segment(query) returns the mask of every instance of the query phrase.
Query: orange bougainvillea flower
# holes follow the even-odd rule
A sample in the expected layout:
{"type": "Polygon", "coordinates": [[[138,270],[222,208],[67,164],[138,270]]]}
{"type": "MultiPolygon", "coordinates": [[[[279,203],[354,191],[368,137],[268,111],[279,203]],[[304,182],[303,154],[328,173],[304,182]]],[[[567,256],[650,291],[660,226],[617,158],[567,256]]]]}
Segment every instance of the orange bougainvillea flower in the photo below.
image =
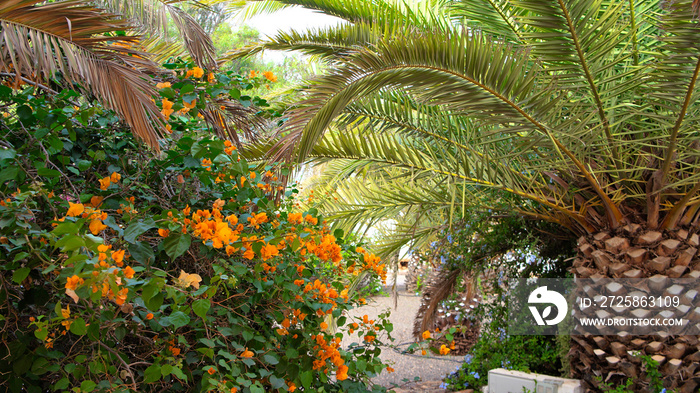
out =
{"type": "Polygon", "coordinates": [[[328,324],[326,322],[322,322],[320,325],[320,329],[325,330],[328,328],[328,324]]]}
{"type": "Polygon", "coordinates": [[[270,71],[265,71],[267,72],[263,72],[263,76],[271,82],[275,82],[277,81],[277,77],[270,71]]]}
{"type": "Polygon", "coordinates": [[[192,75],[196,78],[201,78],[204,74],[204,70],[199,67],[194,67],[192,70],[192,75]]]}
{"type": "Polygon", "coordinates": [[[301,224],[302,222],[302,214],[300,213],[290,213],[288,216],[288,222],[292,224],[301,224]]]}
{"type": "Polygon", "coordinates": [[[216,373],[216,369],[214,367],[210,367],[207,371],[210,375],[212,375],[216,373]]]}
{"type": "Polygon", "coordinates": [[[122,176],[118,173],[114,172],[110,174],[110,180],[112,183],[116,183],[120,181],[121,177],[122,176]]]}
{"type": "Polygon", "coordinates": [[[337,380],[341,381],[347,379],[348,375],[347,374],[349,368],[345,365],[341,365],[340,367],[339,365],[336,375],[337,380]]]}
{"type": "Polygon", "coordinates": [[[78,286],[84,283],[84,280],[78,276],[77,275],[73,275],[73,276],[67,278],[67,281],[65,287],[67,289],[75,290],[78,286]]]}
{"type": "Polygon", "coordinates": [[[112,258],[118,266],[122,266],[121,265],[125,256],[125,250],[117,250],[111,252],[111,256],[112,258]]]}
{"type": "Polygon", "coordinates": [[[126,278],[131,279],[132,279],[135,273],[134,269],[129,266],[127,266],[124,270],[124,274],[126,278]]]}
{"type": "Polygon", "coordinates": [[[293,382],[289,381],[291,382],[288,382],[288,391],[290,392],[294,392],[296,390],[296,386],[293,382]]]}
{"type": "Polygon", "coordinates": [[[252,260],[255,256],[255,254],[253,250],[252,249],[248,249],[244,252],[243,257],[250,260],[252,260]]]}
{"type": "Polygon", "coordinates": [[[167,118],[175,111],[172,109],[173,103],[166,98],[165,98],[163,99],[162,100],[162,107],[163,107],[162,111],[161,111],[166,118],[167,118]]]}
{"type": "Polygon", "coordinates": [[[257,73],[258,72],[251,70],[249,74],[249,78],[253,78],[257,77],[257,73]]]}
{"type": "Polygon", "coordinates": [[[233,387],[230,389],[230,393],[236,393],[238,392],[238,388],[237,387],[233,387]]]}
{"type": "Polygon", "coordinates": [[[158,230],[159,237],[160,236],[164,238],[169,236],[170,231],[168,229],[160,228],[158,230]]]}
{"type": "Polygon", "coordinates": [[[97,235],[100,232],[107,228],[107,227],[101,220],[97,219],[93,220],[91,220],[89,224],[89,229],[93,235],[97,235]]]}
{"type": "Polygon", "coordinates": [[[111,182],[110,177],[104,177],[106,178],[99,179],[100,189],[103,190],[107,190],[107,189],[111,184],[111,182]]]}
{"type": "Polygon", "coordinates": [[[422,333],[422,338],[425,340],[429,339],[430,337],[431,339],[431,335],[430,331],[427,330],[422,333]]]}
{"type": "Polygon", "coordinates": [[[439,352],[441,355],[445,355],[449,354],[450,350],[450,349],[446,347],[446,345],[442,344],[439,350],[439,352]]]}
{"type": "Polygon", "coordinates": [[[171,87],[171,83],[169,82],[160,82],[162,83],[157,83],[156,86],[157,89],[162,89],[171,87]]]}
{"type": "Polygon", "coordinates": [[[250,358],[254,356],[254,354],[251,350],[250,352],[246,346],[245,351],[241,353],[240,356],[246,358],[250,358]]]}
{"type": "Polygon", "coordinates": [[[70,202],[69,203],[69,208],[66,214],[68,216],[76,217],[81,215],[83,213],[84,209],[84,205],[79,203],[78,204],[74,204],[70,202]]]}
{"type": "Polygon", "coordinates": [[[148,313],[146,316],[146,320],[150,320],[153,319],[154,315],[153,313],[148,313]]]}

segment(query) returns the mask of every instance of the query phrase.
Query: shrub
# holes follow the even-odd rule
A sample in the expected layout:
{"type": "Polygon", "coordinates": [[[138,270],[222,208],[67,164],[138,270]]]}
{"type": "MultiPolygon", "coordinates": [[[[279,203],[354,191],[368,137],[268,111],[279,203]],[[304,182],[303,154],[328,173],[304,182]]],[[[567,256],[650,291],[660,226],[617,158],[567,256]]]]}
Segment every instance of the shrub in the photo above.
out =
{"type": "Polygon", "coordinates": [[[293,190],[287,190],[282,203],[275,203],[275,193],[284,191],[272,167],[257,168],[248,164],[232,143],[210,136],[204,119],[211,104],[226,99],[242,108],[257,106],[258,116],[276,121],[276,114],[264,110],[265,102],[241,93],[265,81],[229,74],[211,75],[183,64],[170,64],[177,76],[169,86],[161,84],[159,100],[174,132],[157,158],[142,150],[112,114],[67,90],[52,97],[30,88],[20,91],[0,86],[0,96],[5,104],[0,153],[0,305],[3,324],[0,375],[11,391],[202,391],[247,392],[313,390],[322,392],[382,390],[368,386],[369,378],[387,368],[378,358],[382,339],[392,328],[385,316],[377,321],[347,319],[343,313],[359,304],[360,297],[346,289],[358,275],[385,277],[384,267],[376,256],[345,240],[342,231],[331,232],[316,211],[293,212],[293,190]],[[351,332],[364,344],[343,350],[340,339],[351,332]],[[337,330],[328,329],[330,318],[336,322],[337,330]]]}

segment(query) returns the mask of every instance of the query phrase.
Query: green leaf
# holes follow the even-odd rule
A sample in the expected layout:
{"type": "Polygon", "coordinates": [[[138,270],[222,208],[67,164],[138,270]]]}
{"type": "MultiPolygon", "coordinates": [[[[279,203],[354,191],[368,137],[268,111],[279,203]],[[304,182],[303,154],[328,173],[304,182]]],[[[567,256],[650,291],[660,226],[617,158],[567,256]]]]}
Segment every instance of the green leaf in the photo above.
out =
{"type": "Polygon", "coordinates": [[[279,378],[273,375],[269,376],[269,380],[273,389],[279,389],[286,386],[285,380],[281,378],[279,378]]]}
{"type": "Polygon", "coordinates": [[[165,364],[161,366],[161,373],[163,377],[170,375],[173,369],[173,366],[168,364],[165,364]]]}
{"type": "Polygon", "coordinates": [[[211,306],[211,301],[208,299],[198,299],[194,301],[192,305],[192,309],[197,316],[204,318],[206,315],[211,306]]]}
{"type": "Polygon", "coordinates": [[[61,175],[59,171],[53,169],[45,168],[40,168],[37,170],[37,174],[41,176],[50,177],[58,177],[61,175]]]}
{"type": "Polygon", "coordinates": [[[137,242],[128,246],[128,250],[130,255],[137,261],[145,265],[149,265],[153,261],[155,260],[155,255],[149,243],[143,242],[137,242]]]}
{"type": "Polygon", "coordinates": [[[69,385],[69,379],[65,377],[56,382],[56,383],[53,387],[54,390],[62,390],[66,389],[69,385]]]}
{"type": "Polygon", "coordinates": [[[1,148],[0,151],[0,160],[11,159],[15,157],[17,152],[13,149],[9,148],[1,148]]]}
{"type": "Polygon", "coordinates": [[[56,246],[62,249],[62,251],[71,251],[79,248],[85,245],[84,240],[80,236],[76,235],[66,236],[62,238],[56,242],[56,246]]]}
{"type": "Polygon", "coordinates": [[[265,391],[263,387],[261,386],[256,382],[256,383],[250,386],[249,388],[251,393],[264,393],[265,391]]]}
{"type": "Polygon", "coordinates": [[[96,383],[90,380],[86,380],[81,383],[81,391],[88,392],[90,392],[94,390],[97,385],[96,383]]]}
{"type": "Polygon", "coordinates": [[[4,183],[4,182],[16,179],[19,172],[19,167],[13,166],[7,168],[0,172],[0,184],[4,183]]]}
{"type": "Polygon", "coordinates": [[[310,387],[313,380],[313,374],[311,370],[306,370],[308,371],[305,371],[300,374],[300,378],[302,385],[306,390],[310,387]]]}
{"type": "Polygon", "coordinates": [[[77,335],[84,335],[87,333],[87,329],[86,324],[83,318],[79,317],[71,323],[70,328],[70,332],[77,335]]]}
{"type": "Polygon", "coordinates": [[[139,221],[131,224],[125,229],[124,234],[124,240],[132,244],[136,242],[136,238],[150,229],[156,227],[155,221],[151,217],[142,221],[139,221]]]}
{"type": "Polygon", "coordinates": [[[180,311],[176,311],[169,316],[170,321],[176,329],[177,328],[187,325],[190,321],[190,317],[184,313],[180,311]]]}
{"type": "Polygon", "coordinates": [[[172,234],[163,241],[163,246],[167,254],[170,258],[175,259],[185,253],[189,248],[191,244],[191,236],[187,234],[172,234]]]}
{"type": "Polygon", "coordinates": [[[187,381],[187,377],[180,368],[176,367],[173,367],[172,371],[170,372],[178,378],[184,381],[187,381]]]}
{"type": "Polygon", "coordinates": [[[279,361],[277,357],[271,354],[265,354],[263,357],[263,358],[268,364],[275,365],[279,363],[279,361]]]}
{"type": "Polygon", "coordinates": [[[157,381],[162,378],[161,370],[161,366],[157,364],[154,364],[150,366],[144,371],[145,382],[147,383],[151,383],[157,381]]]}
{"type": "Polygon", "coordinates": [[[14,272],[12,278],[13,282],[19,284],[26,279],[31,270],[29,267],[24,267],[19,269],[14,272]]]}

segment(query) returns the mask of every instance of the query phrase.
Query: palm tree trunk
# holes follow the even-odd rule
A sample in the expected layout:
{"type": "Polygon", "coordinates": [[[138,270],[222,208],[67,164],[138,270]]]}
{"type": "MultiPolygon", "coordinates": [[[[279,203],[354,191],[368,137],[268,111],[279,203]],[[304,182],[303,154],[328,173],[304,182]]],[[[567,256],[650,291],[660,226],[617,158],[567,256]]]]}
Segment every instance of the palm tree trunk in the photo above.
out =
{"type": "MultiPolygon", "coordinates": [[[[582,380],[589,391],[599,391],[601,385],[596,379],[616,385],[630,378],[635,382],[630,388],[635,392],[649,391],[649,383],[640,358],[635,352],[650,356],[659,363],[659,370],[662,374],[664,387],[681,392],[696,392],[700,384],[700,336],[609,336],[579,335],[572,336],[569,354],[573,376],[582,380]]],[[[579,278],[646,278],[654,276],[673,278],[700,278],[700,236],[683,229],[668,231],[645,230],[643,225],[629,224],[615,232],[607,231],[581,237],[578,242],[578,255],[573,265],[573,273],[579,278]]]]}

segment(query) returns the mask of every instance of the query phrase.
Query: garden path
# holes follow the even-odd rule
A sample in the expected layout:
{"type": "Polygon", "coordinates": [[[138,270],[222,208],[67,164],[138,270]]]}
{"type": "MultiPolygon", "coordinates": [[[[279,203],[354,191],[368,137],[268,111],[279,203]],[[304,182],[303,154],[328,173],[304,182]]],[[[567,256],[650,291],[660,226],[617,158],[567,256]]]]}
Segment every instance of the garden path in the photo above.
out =
{"type": "MultiPolygon", "coordinates": [[[[398,300],[398,307],[394,310],[394,300],[392,296],[377,296],[367,299],[368,304],[352,311],[349,316],[363,317],[366,313],[370,319],[377,319],[378,315],[388,309],[392,312],[390,318],[394,328],[392,335],[395,339],[394,344],[398,349],[383,348],[381,358],[395,369],[394,373],[383,372],[372,381],[386,387],[392,387],[394,383],[398,385],[397,392],[445,392],[445,390],[438,387],[443,376],[454,371],[461,363],[463,358],[459,356],[422,356],[418,354],[403,354],[399,351],[406,349],[413,341],[412,333],[414,317],[420,305],[421,297],[405,291],[404,285],[399,285],[398,300]],[[414,377],[420,377],[420,383],[407,383],[403,380],[414,381],[414,377]]],[[[346,348],[351,342],[359,340],[356,336],[351,340],[346,337],[342,344],[346,348]]],[[[391,287],[385,287],[384,292],[391,293],[391,287]]]]}

